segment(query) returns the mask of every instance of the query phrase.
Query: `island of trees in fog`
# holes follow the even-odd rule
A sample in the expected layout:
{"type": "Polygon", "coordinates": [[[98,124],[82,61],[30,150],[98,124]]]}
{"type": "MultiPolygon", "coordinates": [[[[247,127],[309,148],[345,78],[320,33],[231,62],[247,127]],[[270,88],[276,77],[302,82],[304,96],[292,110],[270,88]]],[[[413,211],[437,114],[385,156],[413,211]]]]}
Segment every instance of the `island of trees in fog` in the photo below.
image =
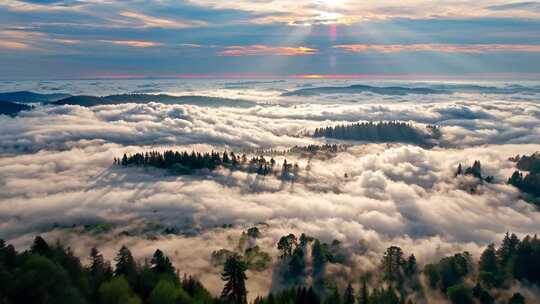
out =
{"type": "Polygon", "coordinates": [[[513,174],[508,180],[508,184],[512,185],[519,189],[523,192],[530,196],[530,200],[534,203],[540,206],[540,153],[536,152],[530,156],[518,156],[510,160],[517,162],[516,163],[517,169],[513,174]],[[524,171],[529,172],[525,174],[525,175],[518,170],[524,171]]]}
{"type": "Polygon", "coordinates": [[[480,161],[476,160],[471,167],[468,167],[464,169],[461,163],[458,166],[456,171],[455,176],[465,175],[468,176],[472,176],[476,178],[481,181],[485,181],[491,183],[495,180],[493,176],[488,176],[484,177],[482,173],[481,165],[480,161]]]}
{"type": "Polygon", "coordinates": [[[335,144],[322,144],[320,145],[313,144],[305,146],[295,146],[289,149],[244,149],[240,151],[249,154],[259,155],[280,156],[284,156],[289,154],[293,154],[298,155],[301,157],[305,156],[308,157],[312,156],[316,154],[335,154],[346,151],[346,150],[353,145],[335,144]]]}
{"type": "Polygon", "coordinates": [[[382,142],[396,142],[416,144],[420,146],[429,147],[435,145],[436,140],[440,138],[441,134],[438,126],[427,126],[425,130],[421,130],[407,123],[401,122],[392,122],[379,122],[377,123],[369,122],[322,127],[314,130],[313,137],[321,137],[344,140],[355,140],[381,143],[382,142]]]}
{"type": "MultiPolygon", "coordinates": [[[[428,300],[427,295],[436,292],[454,304],[492,303],[525,304],[524,296],[512,290],[516,282],[523,286],[540,287],[540,241],[537,237],[526,236],[521,240],[514,234],[507,233],[498,249],[493,243],[485,249],[476,264],[468,251],[444,257],[437,262],[420,267],[414,254],[406,254],[400,247],[391,246],[382,254],[377,270],[363,273],[355,280],[340,286],[328,271],[330,264],[341,264],[346,262],[346,252],[337,240],[329,244],[303,234],[298,238],[293,234],[283,236],[276,245],[280,255],[274,265],[274,269],[284,286],[254,300],[253,304],[382,304],[423,303],[428,300]],[[426,283],[420,282],[423,276],[426,283]]],[[[224,257],[223,262],[214,265],[222,269],[223,290],[220,297],[215,297],[195,278],[176,269],[168,257],[159,249],[141,264],[136,262],[130,250],[123,245],[116,254],[114,269],[95,247],[90,250],[88,266],[84,266],[70,248],[66,248],[59,242],[51,245],[38,235],[29,250],[20,253],[0,239],[0,303],[69,303],[136,304],[141,303],[158,304],[246,304],[248,291],[245,284],[249,279],[246,272],[250,266],[249,254],[257,247],[242,246],[243,253],[232,252],[224,257]]],[[[260,233],[255,226],[242,236],[253,238],[260,238],[260,233]]]]}
{"type": "Polygon", "coordinates": [[[164,152],[153,151],[142,153],[138,153],[131,155],[124,154],[123,157],[114,159],[115,165],[128,166],[146,166],[164,169],[169,169],[173,174],[182,175],[192,174],[197,170],[206,169],[213,170],[219,167],[224,167],[233,170],[238,170],[265,175],[273,174],[278,175],[282,178],[293,178],[298,174],[299,168],[297,163],[292,164],[285,159],[282,164],[278,164],[274,158],[267,159],[263,156],[248,158],[245,154],[238,156],[231,152],[218,153],[213,151],[209,153],[192,152],[184,151],[182,152],[169,150],[164,152]]]}

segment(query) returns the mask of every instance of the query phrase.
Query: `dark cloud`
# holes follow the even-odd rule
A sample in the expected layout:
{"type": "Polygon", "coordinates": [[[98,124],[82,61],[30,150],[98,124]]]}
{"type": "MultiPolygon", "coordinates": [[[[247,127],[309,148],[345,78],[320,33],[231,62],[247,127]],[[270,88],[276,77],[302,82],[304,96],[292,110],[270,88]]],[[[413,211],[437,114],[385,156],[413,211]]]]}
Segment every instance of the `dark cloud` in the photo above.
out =
{"type": "Polygon", "coordinates": [[[536,11],[540,10],[540,2],[534,1],[529,1],[527,2],[519,2],[500,5],[488,6],[487,9],[497,11],[513,10],[517,9],[532,10],[536,11]]]}

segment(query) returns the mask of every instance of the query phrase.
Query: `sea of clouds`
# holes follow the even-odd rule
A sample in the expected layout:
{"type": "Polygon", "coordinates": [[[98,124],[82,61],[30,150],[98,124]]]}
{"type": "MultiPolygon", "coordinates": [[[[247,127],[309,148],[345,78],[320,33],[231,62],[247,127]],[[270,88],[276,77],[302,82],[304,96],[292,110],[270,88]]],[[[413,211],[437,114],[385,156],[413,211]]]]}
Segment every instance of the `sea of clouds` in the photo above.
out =
{"type": "MultiPolygon", "coordinates": [[[[112,81],[47,82],[0,82],[0,91],[24,90],[100,95],[135,92],[139,90],[180,95],[203,95],[254,100],[258,105],[249,108],[199,107],[191,105],[137,104],[106,105],[88,108],[76,106],[41,106],[13,117],[0,115],[0,236],[23,251],[38,233],[50,240],[58,239],[72,247],[77,255],[85,258],[93,245],[111,259],[122,244],[128,245],[141,260],[158,248],[165,250],[182,272],[195,274],[216,293],[221,287],[219,271],[209,263],[212,251],[236,246],[242,232],[256,224],[263,233],[257,244],[276,257],[275,243],[283,234],[304,232],[328,242],[337,239],[350,254],[347,268],[339,270],[349,277],[375,266],[383,251],[390,245],[400,245],[406,253],[414,253],[421,263],[432,262],[446,254],[467,250],[476,258],[487,244],[500,241],[507,230],[521,236],[540,232],[540,214],[536,208],[521,199],[518,191],[505,183],[515,168],[509,157],[540,151],[540,94],[513,94],[465,93],[397,96],[370,94],[349,94],[285,97],[282,92],[304,87],[320,86],[323,82],[281,81],[112,81]],[[208,151],[212,150],[281,149],[324,142],[303,135],[317,127],[347,122],[399,120],[421,125],[439,125],[443,134],[440,145],[430,150],[411,145],[359,143],[329,159],[286,156],[288,161],[298,162],[301,170],[295,181],[283,181],[278,178],[222,169],[189,176],[175,176],[158,169],[124,168],[113,165],[113,158],[128,153],[167,149],[208,151]],[[480,159],[484,175],[493,175],[496,182],[479,184],[471,177],[453,177],[458,164],[470,165],[480,159]],[[112,224],[113,229],[100,233],[84,230],[83,224],[112,224]],[[165,227],[174,229],[179,233],[166,235],[159,232],[165,227]]],[[[249,272],[249,286],[252,297],[265,292],[272,286],[270,270],[261,273],[249,272]]],[[[335,81],[332,85],[345,85],[345,81],[335,81]]],[[[430,84],[402,84],[408,86],[424,86],[430,84]]]]}

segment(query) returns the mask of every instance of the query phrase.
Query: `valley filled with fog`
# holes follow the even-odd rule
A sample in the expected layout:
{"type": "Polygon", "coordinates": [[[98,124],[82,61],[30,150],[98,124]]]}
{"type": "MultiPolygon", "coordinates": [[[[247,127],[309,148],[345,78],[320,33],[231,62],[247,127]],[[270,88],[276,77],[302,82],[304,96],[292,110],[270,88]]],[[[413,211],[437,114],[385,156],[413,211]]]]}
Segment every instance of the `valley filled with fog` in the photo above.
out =
{"type": "MultiPolygon", "coordinates": [[[[339,241],[345,261],[328,266],[326,275],[344,285],[364,272],[376,269],[386,248],[395,245],[415,255],[420,264],[432,263],[447,255],[468,250],[476,261],[487,245],[500,242],[508,231],[522,237],[540,232],[540,214],[538,207],[507,181],[516,169],[515,155],[531,155],[540,150],[540,85],[536,83],[365,82],[348,80],[90,80],[86,81],[0,82],[0,92],[30,91],[45,94],[60,93],[76,96],[61,103],[31,103],[32,109],[12,115],[0,115],[0,237],[20,250],[28,248],[37,234],[52,242],[58,240],[72,248],[84,263],[91,247],[96,247],[110,260],[122,245],[128,246],[140,262],[159,248],[165,252],[179,271],[195,275],[213,294],[219,294],[223,286],[213,257],[221,249],[235,251],[249,227],[258,227],[261,235],[254,242],[276,262],[279,254],[276,244],[281,237],[290,233],[305,234],[325,242],[339,241]],[[245,154],[248,158],[264,156],[280,165],[285,161],[298,167],[291,178],[283,178],[283,173],[261,174],[248,170],[233,170],[224,166],[181,174],[155,167],[118,165],[115,161],[125,155],[165,150],[245,154]],[[316,129],[361,122],[403,122],[423,132],[429,127],[438,130],[428,146],[412,142],[355,140],[311,136],[316,129]],[[483,177],[490,177],[489,183],[468,174],[456,175],[457,166],[470,167],[476,161],[480,162],[483,177]],[[327,144],[341,147],[332,153],[294,151],[294,147],[319,146],[327,144]],[[135,102],[134,96],[92,99],[78,97],[83,95],[106,96],[135,93],[142,101],[135,102]],[[150,95],[175,96],[162,102],[150,95]]],[[[249,298],[262,295],[283,285],[275,279],[274,266],[248,271],[249,298]]],[[[532,289],[523,293],[532,297],[539,289],[532,289]]]]}

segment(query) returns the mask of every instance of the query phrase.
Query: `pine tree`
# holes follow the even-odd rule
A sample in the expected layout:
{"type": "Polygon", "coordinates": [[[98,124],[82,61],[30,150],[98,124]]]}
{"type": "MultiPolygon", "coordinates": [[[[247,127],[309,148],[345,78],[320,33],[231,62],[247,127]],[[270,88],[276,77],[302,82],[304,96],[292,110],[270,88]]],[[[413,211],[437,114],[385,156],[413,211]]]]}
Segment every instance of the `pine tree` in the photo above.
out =
{"type": "Polygon", "coordinates": [[[95,247],[92,247],[90,254],[90,264],[88,268],[91,277],[90,280],[92,288],[93,293],[96,294],[98,290],[102,283],[111,279],[113,273],[109,262],[106,262],[103,257],[95,247]]]}
{"type": "Polygon", "coordinates": [[[121,161],[121,165],[123,166],[127,166],[128,164],[128,159],[126,154],[124,154],[121,161]]]}
{"type": "Polygon", "coordinates": [[[514,293],[512,297],[509,299],[508,304],[525,304],[525,298],[519,293],[514,293]]]}
{"type": "Polygon", "coordinates": [[[280,256],[282,259],[292,255],[293,250],[297,244],[297,240],[294,234],[289,234],[289,235],[281,237],[277,245],[278,250],[282,252],[280,256]]]}
{"type": "Polygon", "coordinates": [[[520,242],[519,238],[514,234],[512,232],[511,236],[507,231],[501,245],[497,251],[497,256],[502,267],[507,267],[509,261],[513,254],[515,253],[518,246],[520,242]]]}
{"type": "Polygon", "coordinates": [[[411,254],[407,260],[405,267],[405,274],[410,277],[417,273],[418,272],[418,268],[415,256],[413,255],[415,254],[411,254]]]}
{"type": "Polygon", "coordinates": [[[479,266],[480,278],[483,283],[488,287],[493,287],[497,286],[499,282],[498,278],[499,272],[496,253],[495,249],[494,244],[490,244],[484,251],[480,257],[479,266]]]}
{"type": "Polygon", "coordinates": [[[462,175],[463,173],[462,165],[463,164],[459,163],[457,170],[455,174],[455,176],[462,175]]]}
{"type": "Polygon", "coordinates": [[[352,283],[349,283],[345,291],[343,298],[343,304],[355,304],[355,301],[354,290],[351,284],[352,283]]]}
{"type": "Polygon", "coordinates": [[[164,255],[164,254],[161,250],[157,249],[154,254],[152,260],[151,258],[152,270],[154,271],[161,274],[167,274],[176,277],[175,270],[173,266],[168,257],[164,255]]]}
{"type": "Polygon", "coordinates": [[[383,274],[383,279],[392,284],[397,283],[400,287],[403,281],[402,269],[405,264],[405,260],[403,258],[403,253],[402,249],[396,246],[390,246],[384,254],[381,263],[383,274]]]}
{"type": "Polygon", "coordinates": [[[364,278],[362,280],[362,285],[360,290],[359,299],[359,304],[369,304],[369,291],[367,285],[367,280],[368,279],[364,278]]]}
{"type": "Polygon", "coordinates": [[[50,248],[46,241],[40,236],[36,236],[30,249],[32,253],[41,255],[46,256],[50,253],[50,248]]]}
{"type": "Polygon", "coordinates": [[[135,282],[137,273],[137,266],[133,257],[130,251],[126,246],[122,246],[114,260],[116,261],[115,269],[114,274],[116,276],[125,276],[129,283],[132,284],[135,282]]]}
{"type": "Polygon", "coordinates": [[[332,290],[331,294],[325,299],[324,303],[327,304],[342,304],[341,297],[340,295],[337,287],[333,287],[332,290]]]}
{"type": "Polygon", "coordinates": [[[224,270],[222,274],[222,279],[225,283],[221,296],[227,304],[247,304],[247,292],[245,282],[247,279],[245,272],[247,270],[247,266],[245,262],[237,255],[231,255],[227,260],[224,266],[224,270]]]}

